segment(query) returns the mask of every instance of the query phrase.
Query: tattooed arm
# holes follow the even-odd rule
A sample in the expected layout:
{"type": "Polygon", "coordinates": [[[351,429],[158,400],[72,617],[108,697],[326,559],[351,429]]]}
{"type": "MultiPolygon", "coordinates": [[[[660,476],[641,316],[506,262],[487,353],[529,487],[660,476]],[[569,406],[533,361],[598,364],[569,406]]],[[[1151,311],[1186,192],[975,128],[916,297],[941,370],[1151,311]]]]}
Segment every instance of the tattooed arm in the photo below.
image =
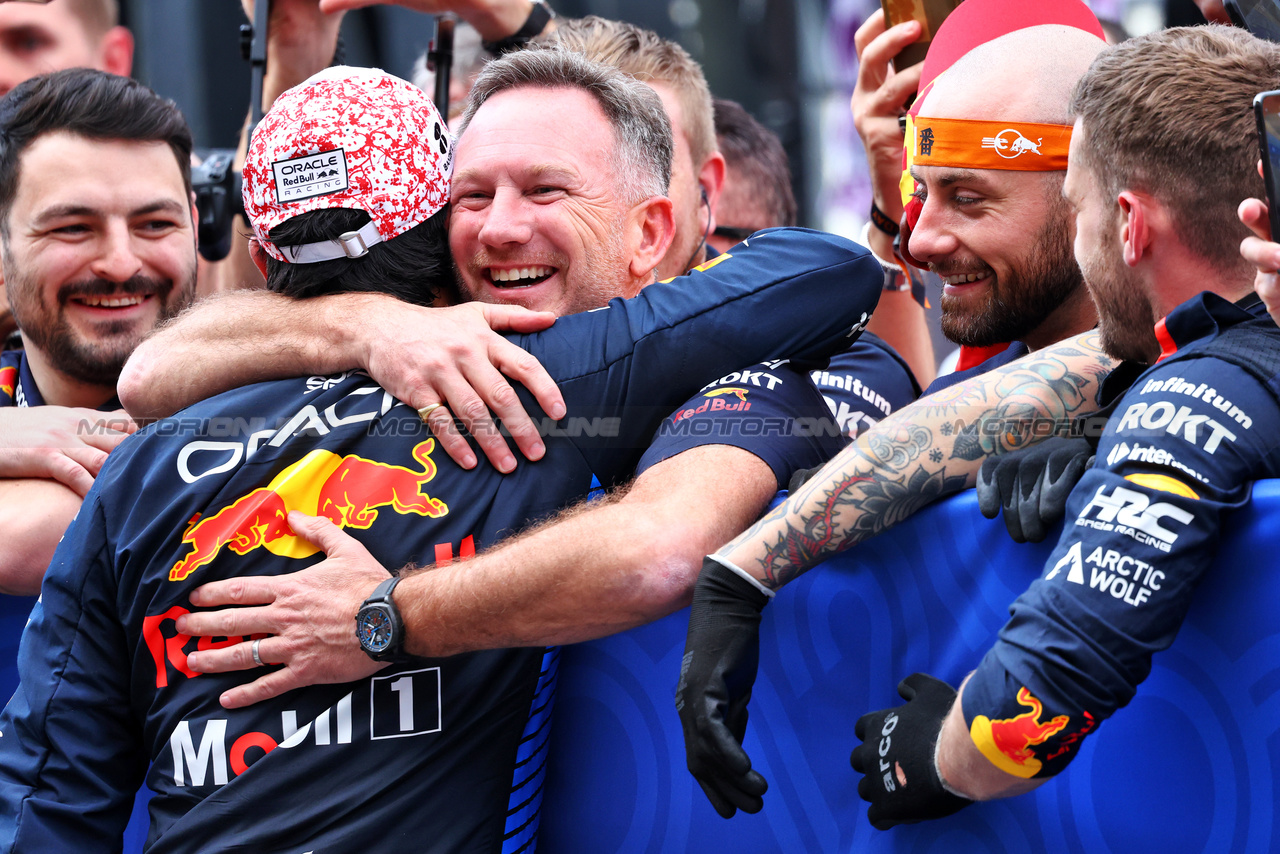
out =
{"type": "Polygon", "coordinates": [[[972,485],[986,456],[1013,451],[1067,431],[1073,418],[1099,409],[1100,382],[1115,364],[1101,352],[1097,334],[1088,333],[943,390],[904,408],[862,435],[781,505],[704,562],[694,593],[676,700],[684,733],[688,766],[716,810],[727,819],[738,810],[760,811],[767,786],[742,747],[751,690],[757,672],[760,614],[774,590],[829,557],[900,522],[934,500],[972,485]]]}
{"type": "Polygon", "coordinates": [[[1116,363],[1101,351],[1097,332],[1089,332],[923,398],[883,420],[852,443],[787,500],[720,550],[717,555],[752,574],[764,585],[775,590],[822,561],[894,525],[933,501],[972,486],[985,457],[1021,449],[1055,435],[1065,435],[1073,418],[1096,410],[1101,381],[1116,363]]]}

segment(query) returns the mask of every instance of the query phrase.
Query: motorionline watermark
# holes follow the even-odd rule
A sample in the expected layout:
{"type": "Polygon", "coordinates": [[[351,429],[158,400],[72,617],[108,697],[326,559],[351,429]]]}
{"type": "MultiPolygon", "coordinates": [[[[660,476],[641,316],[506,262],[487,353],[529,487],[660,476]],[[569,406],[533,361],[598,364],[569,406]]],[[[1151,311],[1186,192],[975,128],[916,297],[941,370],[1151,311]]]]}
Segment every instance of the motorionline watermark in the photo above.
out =
{"type": "MultiPolygon", "coordinates": [[[[654,435],[664,437],[723,437],[736,436],[759,437],[838,437],[842,433],[832,417],[753,416],[711,417],[662,422],[654,435]]],[[[326,433],[338,425],[301,421],[296,416],[267,418],[263,417],[226,416],[205,418],[175,417],[137,425],[148,427],[155,436],[212,439],[238,439],[290,430],[297,435],[326,433]]],[[[570,417],[558,420],[547,417],[531,419],[536,433],[542,438],[614,438],[624,435],[625,416],[570,417]]],[[[415,417],[377,418],[363,423],[363,433],[380,437],[420,436],[427,427],[415,417]]],[[[451,431],[462,434],[485,435],[496,433],[509,438],[511,431],[499,420],[469,426],[457,418],[449,422],[438,420],[431,424],[431,432],[451,431]]],[[[76,435],[88,436],[131,431],[134,425],[128,420],[110,419],[96,420],[82,419],[77,426],[76,435]]]]}
{"type": "MultiPolygon", "coordinates": [[[[842,431],[831,416],[768,416],[738,415],[662,421],[653,436],[664,438],[695,437],[841,437],[842,431]]],[[[322,435],[342,425],[301,420],[295,415],[268,417],[241,416],[171,417],[136,426],[149,427],[154,435],[164,437],[236,439],[267,435],[275,436],[286,429],[294,435],[322,435]]],[[[1003,439],[1005,443],[1024,444],[1054,437],[1099,438],[1105,430],[1108,418],[1098,415],[1072,418],[1041,416],[1007,416],[986,418],[967,424],[960,419],[949,423],[947,432],[1003,439]]],[[[616,438],[624,434],[626,415],[618,416],[571,416],[558,420],[549,417],[531,418],[536,434],[544,438],[616,438]]],[[[410,437],[422,435],[427,428],[419,418],[403,417],[369,419],[361,424],[364,434],[380,437],[410,437]]],[[[430,430],[435,433],[446,431],[479,436],[497,433],[509,439],[511,432],[500,420],[471,425],[457,419],[433,421],[430,430]]],[[[132,431],[135,424],[127,419],[81,419],[75,433],[84,437],[132,431]]],[[[1130,429],[1125,435],[1140,437],[1148,431],[1130,429]]],[[[1161,435],[1164,431],[1152,428],[1150,437],[1161,435]]]]}
{"type": "MultiPolygon", "coordinates": [[[[954,433],[976,432],[986,437],[1015,437],[1021,440],[1040,440],[1057,437],[1098,439],[1103,435],[1108,421],[1107,416],[1097,415],[1070,418],[1042,416],[1005,416],[984,418],[967,425],[960,421],[952,423],[954,433]]],[[[1163,431],[1152,431],[1153,436],[1163,431]]]]}

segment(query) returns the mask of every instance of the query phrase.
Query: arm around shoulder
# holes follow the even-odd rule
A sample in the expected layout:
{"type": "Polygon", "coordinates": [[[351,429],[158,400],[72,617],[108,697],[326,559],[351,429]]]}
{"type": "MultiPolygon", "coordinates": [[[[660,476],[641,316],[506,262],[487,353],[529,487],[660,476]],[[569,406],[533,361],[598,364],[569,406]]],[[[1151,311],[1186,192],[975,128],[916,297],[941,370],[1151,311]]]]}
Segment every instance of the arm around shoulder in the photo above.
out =
{"type": "Polygon", "coordinates": [[[219,393],[249,383],[309,373],[326,374],[360,366],[361,359],[354,328],[358,326],[362,302],[392,298],[373,295],[334,295],[299,301],[266,291],[240,291],[203,299],[138,346],[123,369],[117,389],[125,409],[137,419],[163,418],[193,403],[219,393]]]}

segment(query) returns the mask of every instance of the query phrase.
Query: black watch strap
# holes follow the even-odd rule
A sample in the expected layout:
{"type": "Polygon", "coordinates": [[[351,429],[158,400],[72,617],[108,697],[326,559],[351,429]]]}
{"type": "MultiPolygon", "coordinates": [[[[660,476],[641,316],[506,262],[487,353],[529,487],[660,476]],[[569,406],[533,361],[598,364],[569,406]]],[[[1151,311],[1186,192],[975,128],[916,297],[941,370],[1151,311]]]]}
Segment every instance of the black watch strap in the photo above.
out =
{"type": "Polygon", "coordinates": [[[384,661],[400,661],[403,657],[404,630],[399,611],[392,598],[392,593],[403,577],[397,575],[380,582],[370,595],[362,604],[357,614],[357,638],[362,648],[373,660],[384,661]],[[380,651],[375,651],[366,646],[362,634],[361,622],[366,609],[379,607],[387,609],[393,637],[388,647],[380,651]]]}
{"type": "Polygon", "coordinates": [[[522,26],[517,32],[498,41],[490,42],[483,42],[482,47],[489,53],[497,56],[522,47],[542,32],[550,20],[554,17],[554,13],[548,5],[540,0],[534,0],[530,14],[522,26]]]}

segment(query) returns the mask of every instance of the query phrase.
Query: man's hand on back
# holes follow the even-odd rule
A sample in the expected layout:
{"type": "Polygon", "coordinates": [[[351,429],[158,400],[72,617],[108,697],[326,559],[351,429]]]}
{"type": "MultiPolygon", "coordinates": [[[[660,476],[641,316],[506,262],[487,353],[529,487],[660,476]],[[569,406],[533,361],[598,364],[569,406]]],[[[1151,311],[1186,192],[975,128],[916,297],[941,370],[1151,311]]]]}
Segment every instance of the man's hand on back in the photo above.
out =
{"type": "MultiPolygon", "coordinates": [[[[225,708],[241,708],[307,685],[343,683],[363,678],[386,666],[371,660],[357,643],[354,618],[362,603],[389,574],[358,541],[342,532],[329,520],[293,511],[288,522],[298,536],[326,551],[326,560],[299,572],[280,576],[246,576],[205,584],[192,591],[191,604],[201,608],[222,607],[216,611],[198,611],[179,618],[177,630],[194,637],[263,637],[257,652],[270,671],[256,680],[225,692],[219,699],[225,708]]],[[[233,645],[189,654],[188,665],[197,672],[225,672],[257,668],[251,640],[233,645]]]]}
{"type": "Polygon", "coordinates": [[[515,459],[489,413],[499,416],[523,453],[535,460],[545,451],[540,435],[505,377],[524,384],[549,416],[558,419],[566,414],[563,399],[547,371],[526,352],[497,334],[504,331],[530,333],[552,326],[555,315],[516,307],[475,304],[444,308],[414,306],[381,294],[340,294],[299,301],[268,292],[238,292],[204,300],[143,342],[134,352],[121,375],[119,393],[129,410],[139,417],[162,418],[201,400],[249,383],[307,375],[325,375],[364,368],[394,396],[416,409],[445,404],[428,412],[428,425],[437,432],[443,449],[463,468],[473,468],[477,458],[465,438],[453,426],[453,415],[474,433],[482,451],[502,472],[514,469],[515,459]]]}

